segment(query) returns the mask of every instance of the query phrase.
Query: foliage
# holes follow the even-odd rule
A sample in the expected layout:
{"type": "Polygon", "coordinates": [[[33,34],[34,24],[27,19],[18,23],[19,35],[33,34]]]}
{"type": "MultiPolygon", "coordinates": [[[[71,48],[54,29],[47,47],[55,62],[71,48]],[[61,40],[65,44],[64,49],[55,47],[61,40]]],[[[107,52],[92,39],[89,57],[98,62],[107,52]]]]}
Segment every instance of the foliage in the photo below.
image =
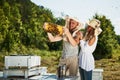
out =
{"type": "Polygon", "coordinates": [[[117,35],[117,40],[120,46],[120,35],[117,35]]]}
{"type": "Polygon", "coordinates": [[[102,32],[99,36],[99,38],[97,48],[95,52],[96,53],[95,56],[97,59],[101,57],[102,59],[102,57],[107,58],[111,58],[112,56],[112,54],[116,53],[116,49],[117,51],[119,47],[116,37],[117,39],[116,33],[115,35],[114,27],[109,19],[108,19],[104,16],[100,16],[96,14],[94,17],[95,18],[101,21],[101,26],[99,27],[101,27],[103,31],[102,32]]]}
{"type": "MultiPolygon", "coordinates": [[[[50,22],[58,24],[64,26],[65,24],[65,22],[63,18],[59,17],[60,18],[55,18],[53,14],[50,9],[46,8],[43,6],[38,6],[33,3],[29,0],[0,0],[0,52],[1,52],[0,54],[4,54],[9,55],[13,53],[22,54],[33,54],[31,53],[33,52],[29,53],[30,48],[31,49],[48,50],[52,51],[55,50],[62,50],[62,41],[51,43],[49,41],[46,33],[43,29],[43,26],[44,22],[50,22]]],[[[96,14],[93,18],[96,18],[100,20],[101,22],[101,27],[103,30],[103,32],[99,35],[99,39],[96,51],[95,52],[95,58],[99,58],[104,57],[108,58],[112,57],[112,54],[117,53],[120,47],[120,39],[119,34],[117,37],[114,30],[114,26],[112,25],[111,21],[104,16],[100,16],[96,14]]]]}
{"type": "Polygon", "coordinates": [[[1,0],[0,3],[0,22],[0,51],[17,52],[19,53],[21,50],[21,54],[22,52],[26,52],[27,48],[37,48],[42,50],[46,49],[44,50],[54,49],[59,50],[61,47],[56,48],[56,46],[60,45],[62,43],[50,44],[52,43],[46,44],[48,43],[48,39],[47,36],[42,27],[44,23],[45,22],[49,22],[62,24],[61,22],[63,21],[61,17],[60,19],[55,18],[51,11],[51,10],[48,9],[43,7],[44,6],[37,6],[29,0],[10,0],[12,1],[6,0],[1,0]],[[52,45],[54,46],[51,46],[52,45]]]}

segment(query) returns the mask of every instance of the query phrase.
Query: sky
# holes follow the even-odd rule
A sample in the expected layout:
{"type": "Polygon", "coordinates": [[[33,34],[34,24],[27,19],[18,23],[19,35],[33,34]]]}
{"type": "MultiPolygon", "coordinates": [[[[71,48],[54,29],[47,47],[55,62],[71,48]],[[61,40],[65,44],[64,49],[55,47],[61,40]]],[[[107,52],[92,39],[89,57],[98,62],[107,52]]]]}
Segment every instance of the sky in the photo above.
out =
{"type": "Polygon", "coordinates": [[[46,8],[50,9],[53,13],[55,17],[65,17],[65,15],[68,15],[72,17],[76,17],[80,20],[79,21],[84,23],[88,22],[89,19],[93,19],[92,18],[95,14],[96,12],[98,15],[102,15],[106,16],[107,19],[111,19],[109,20],[111,21],[113,26],[114,26],[114,30],[118,36],[119,34],[120,36],[120,0],[30,0],[37,5],[40,5],[45,7],[46,8]]]}

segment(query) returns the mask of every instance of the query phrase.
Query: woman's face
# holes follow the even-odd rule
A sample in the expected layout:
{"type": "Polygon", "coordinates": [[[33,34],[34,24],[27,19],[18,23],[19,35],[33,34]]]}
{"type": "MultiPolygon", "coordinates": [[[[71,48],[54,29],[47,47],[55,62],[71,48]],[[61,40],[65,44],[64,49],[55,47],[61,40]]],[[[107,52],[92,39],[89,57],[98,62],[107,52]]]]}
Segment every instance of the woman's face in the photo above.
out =
{"type": "Polygon", "coordinates": [[[94,30],[95,29],[90,26],[87,27],[87,32],[90,32],[94,30]]]}
{"type": "Polygon", "coordinates": [[[90,26],[87,27],[87,31],[90,35],[94,34],[94,28],[93,28],[90,26]]]}
{"type": "Polygon", "coordinates": [[[74,21],[76,20],[70,19],[69,28],[69,30],[73,30],[78,26],[78,22],[74,21]]]}

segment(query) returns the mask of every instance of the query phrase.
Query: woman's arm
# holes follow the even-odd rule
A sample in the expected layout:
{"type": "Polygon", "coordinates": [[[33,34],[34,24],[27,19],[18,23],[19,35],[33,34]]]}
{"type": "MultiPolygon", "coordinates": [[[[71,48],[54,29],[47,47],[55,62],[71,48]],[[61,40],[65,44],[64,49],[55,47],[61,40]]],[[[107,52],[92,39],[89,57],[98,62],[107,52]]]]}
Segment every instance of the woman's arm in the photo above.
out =
{"type": "Polygon", "coordinates": [[[76,46],[77,44],[77,43],[73,38],[71,34],[72,33],[68,33],[66,34],[69,41],[72,45],[72,46],[76,46]]]}
{"type": "MultiPolygon", "coordinates": [[[[58,35],[54,36],[50,33],[48,31],[47,33],[48,37],[50,41],[50,42],[54,42],[62,40],[62,37],[58,35]]],[[[45,30],[47,26],[46,23],[44,23],[43,27],[45,30]]]]}
{"type": "Polygon", "coordinates": [[[94,36],[88,41],[88,45],[91,46],[93,45],[96,39],[96,36],[94,36]]]}
{"type": "Polygon", "coordinates": [[[62,37],[57,35],[55,36],[54,37],[51,33],[47,33],[48,37],[50,41],[50,42],[54,42],[62,40],[62,37]]]}
{"type": "Polygon", "coordinates": [[[72,45],[73,46],[75,46],[79,44],[80,40],[82,35],[81,34],[83,33],[77,34],[77,37],[76,35],[75,40],[69,31],[68,28],[64,28],[64,31],[69,41],[72,45]]]}

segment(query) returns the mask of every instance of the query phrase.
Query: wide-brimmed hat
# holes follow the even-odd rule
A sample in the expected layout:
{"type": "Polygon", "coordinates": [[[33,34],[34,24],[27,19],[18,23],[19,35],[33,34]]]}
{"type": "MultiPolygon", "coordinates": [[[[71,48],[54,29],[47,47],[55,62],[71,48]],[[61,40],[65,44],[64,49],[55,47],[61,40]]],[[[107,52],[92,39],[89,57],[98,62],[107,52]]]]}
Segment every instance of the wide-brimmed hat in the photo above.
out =
{"type": "MultiPolygon", "coordinates": [[[[66,22],[65,26],[68,24],[71,19],[77,22],[78,22],[78,26],[76,26],[75,30],[72,35],[73,36],[75,36],[76,32],[77,32],[82,29],[84,29],[83,25],[84,24],[77,19],[79,18],[66,16],[65,18],[66,22]],[[68,22],[68,23],[67,24],[67,22],[68,22]]],[[[68,27],[69,29],[69,26],[68,27]]]]}
{"type": "Polygon", "coordinates": [[[87,25],[95,29],[95,33],[93,34],[98,35],[102,32],[102,29],[100,27],[101,22],[97,19],[94,19],[90,20],[88,23],[87,21],[87,25]]]}
{"type": "Polygon", "coordinates": [[[96,19],[93,19],[88,22],[87,23],[87,24],[95,29],[95,28],[100,27],[100,21],[96,19]]]}
{"type": "MultiPolygon", "coordinates": [[[[79,19],[75,17],[66,16],[65,19],[65,21],[69,22],[71,20],[78,22],[78,26],[75,27],[78,29],[79,29],[83,28],[83,23],[79,21],[79,19]],[[81,28],[79,28],[79,27],[80,27],[81,28]]],[[[66,22],[65,25],[67,24],[66,22]]],[[[68,25],[68,27],[69,27],[69,26],[68,25]]]]}
{"type": "Polygon", "coordinates": [[[96,28],[95,31],[94,35],[98,36],[102,31],[102,29],[100,28],[96,28]]]}

